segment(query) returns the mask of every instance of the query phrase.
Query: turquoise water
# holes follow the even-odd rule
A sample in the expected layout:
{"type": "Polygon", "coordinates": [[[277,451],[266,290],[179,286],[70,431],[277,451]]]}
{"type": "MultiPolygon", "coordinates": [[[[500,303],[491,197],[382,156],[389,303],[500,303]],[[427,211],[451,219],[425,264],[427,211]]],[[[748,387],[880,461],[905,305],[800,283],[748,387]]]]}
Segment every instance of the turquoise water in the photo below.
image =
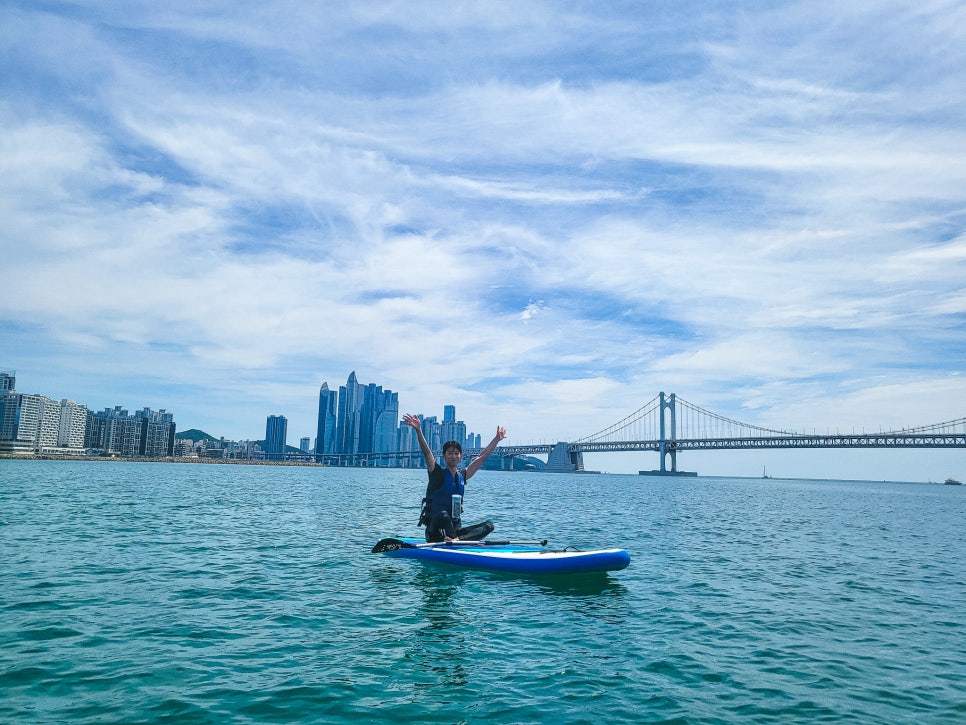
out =
{"type": "Polygon", "coordinates": [[[425,722],[452,723],[790,723],[960,723],[966,721],[966,487],[918,484],[700,478],[671,480],[626,476],[482,472],[470,483],[466,503],[468,519],[492,518],[500,535],[589,548],[619,544],[633,554],[625,571],[573,579],[530,579],[443,568],[368,553],[382,535],[414,534],[424,471],[133,463],[0,461],[0,722],[143,723],[425,722]]]}

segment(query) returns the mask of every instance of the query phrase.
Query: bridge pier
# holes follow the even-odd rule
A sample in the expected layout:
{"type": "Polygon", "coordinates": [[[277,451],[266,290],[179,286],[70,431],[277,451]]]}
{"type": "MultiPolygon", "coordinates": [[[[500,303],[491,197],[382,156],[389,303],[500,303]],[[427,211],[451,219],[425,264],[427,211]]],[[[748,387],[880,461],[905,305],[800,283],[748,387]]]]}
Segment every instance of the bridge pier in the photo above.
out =
{"type": "Polygon", "coordinates": [[[669,473],[673,474],[677,472],[676,457],[677,449],[672,449],[671,451],[665,450],[661,453],[660,469],[662,473],[669,473]],[[671,458],[671,467],[670,471],[667,471],[666,464],[666,459],[669,454],[671,458]]]}
{"type": "Polygon", "coordinates": [[[569,444],[565,442],[558,442],[553,448],[548,456],[548,460],[547,465],[544,470],[548,472],[579,472],[584,471],[584,467],[582,453],[578,451],[573,452],[569,451],[569,444]]]}

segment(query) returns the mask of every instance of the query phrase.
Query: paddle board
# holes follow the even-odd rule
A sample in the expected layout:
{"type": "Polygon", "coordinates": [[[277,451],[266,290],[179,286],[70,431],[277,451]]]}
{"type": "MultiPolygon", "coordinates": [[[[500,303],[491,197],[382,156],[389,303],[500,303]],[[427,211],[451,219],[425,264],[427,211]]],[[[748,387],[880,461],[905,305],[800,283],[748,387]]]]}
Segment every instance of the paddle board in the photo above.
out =
{"type": "Polygon", "coordinates": [[[525,574],[573,574],[614,571],[626,568],[630,561],[630,554],[625,550],[616,548],[581,551],[570,548],[558,550],[544,548],[540,542],[515,543],[511,542],[460,542],[429,544],[417,538],[382,539],[372,550],[390,557],[416,559],[469,568],[525,574]]]}

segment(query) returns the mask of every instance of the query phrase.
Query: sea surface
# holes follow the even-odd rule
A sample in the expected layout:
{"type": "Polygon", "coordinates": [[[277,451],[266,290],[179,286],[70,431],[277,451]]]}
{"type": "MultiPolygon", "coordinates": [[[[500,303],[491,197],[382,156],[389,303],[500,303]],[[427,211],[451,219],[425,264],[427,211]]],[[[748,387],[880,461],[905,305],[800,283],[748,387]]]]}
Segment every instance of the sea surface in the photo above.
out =
{"type": "Polygon", "coordinates": [[[632,553],[630,568],[606,575],[540,579],[461,570],[369,553],[383,535],[414,535],[425,471],[198,464],[0,460],[0,723],[876,723],[966,723],[966,488],[936,484],[479,472],[466,489],[466,520],[493,519],[502,538],[548,538],[552,547],[624,547],[632,553]]]}

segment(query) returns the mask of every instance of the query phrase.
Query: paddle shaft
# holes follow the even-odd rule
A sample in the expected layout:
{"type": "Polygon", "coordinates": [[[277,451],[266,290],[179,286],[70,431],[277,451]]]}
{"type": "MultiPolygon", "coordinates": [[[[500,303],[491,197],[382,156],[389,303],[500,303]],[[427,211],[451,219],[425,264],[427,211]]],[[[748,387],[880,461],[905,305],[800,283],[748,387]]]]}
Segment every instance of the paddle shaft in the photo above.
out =
{"type": "Polygon", "coordinates": [[[434,547],[487,546],[546,546],[548,540],[522,542],[518,541],[466,541],[438,542],[412,543],[396,538],[386,538],[379,541],[372,549],[373,554],[405,548],[430,548],[434,547]]]}
{"type": "Polygon", "coordinates": [[[546,546],[548,540],[534,541],[491,541],[487,540],[479,541],[469,541],[456,540],[449,542],[420,543],[412,546],[418,548],[446,546],[508,546],[517,545],[546,546]]]}

